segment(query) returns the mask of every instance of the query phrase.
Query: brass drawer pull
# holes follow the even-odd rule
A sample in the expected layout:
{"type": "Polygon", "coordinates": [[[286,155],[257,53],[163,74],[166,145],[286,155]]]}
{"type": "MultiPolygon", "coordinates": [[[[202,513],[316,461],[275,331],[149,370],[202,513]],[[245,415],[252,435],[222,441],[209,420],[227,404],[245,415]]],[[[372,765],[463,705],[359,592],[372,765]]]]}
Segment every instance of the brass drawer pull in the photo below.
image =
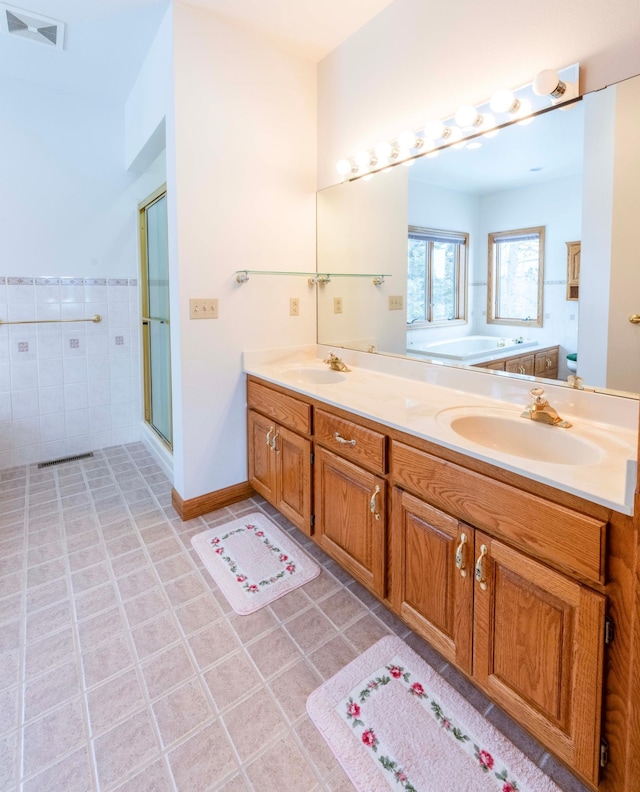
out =
{"type": "Polygon", "coordinates": [[[279,453],[279,451],[276,446],[277,437],[278,438],[280,433],[278,429],[271,442],[271,450],[276,451],[274,452],[279,453]]]}
{"type": "Polygon", "coordinates": [[[552,363],[551,359],[547,357],[546,360],[546,366],[547,368],[551,368],[553,364],[552,363]]]}
{"type": "Polygon", "coordinates": [[[466,577],[467,573],[466,568],[464,564],[464,547],[468,540],[466,534],[462,532],[460,539],[460,543],[457,549],[455,557],[455,563],[457,568],[460,572],[461,577],[466,577]]]}
{"type": "Polygon", "coordinates": [[[338,443],[354,446],[356,446],[357,442],[356,439],[348,439],[343,438],[337,431],[333,434],[335,439],[338,443]]]}
{"type": "Polygon", "coordinates": [[[484,577],[484,559],[486,556],[488,551],[486,545],[482,544],[480,548],[480,555],[477,560],[475,566],[475,578],[479,585],[482,591],[487,591],[488,585],[484,577]]]}
{"type": "Polygon", "coordinates": [[[270,447],[271,447],[271,435],[273,431],[274,427],[272,425],[266,435],[266,445],[270,447]]]}
{"type": "Polygon", "coordinates": [[[519,365],[519,367],[518,372],[521,374],[525,374],[525,367],[521,365],[519,365]]]}
{"type": "Polygon", "coordinates": [[[380,491],[380,486],[376,485],[375,489],[371,497],[370,504],[370,511],[374,516],[375,520],[380,520],[380,514],[376,510],[376,498],[380,491]]]}

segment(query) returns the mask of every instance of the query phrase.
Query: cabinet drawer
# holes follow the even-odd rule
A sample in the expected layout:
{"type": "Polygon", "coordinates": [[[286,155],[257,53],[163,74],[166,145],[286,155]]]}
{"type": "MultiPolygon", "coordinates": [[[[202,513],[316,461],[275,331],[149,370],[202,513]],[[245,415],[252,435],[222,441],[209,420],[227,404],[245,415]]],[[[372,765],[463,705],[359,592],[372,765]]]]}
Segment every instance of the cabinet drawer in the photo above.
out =
{"type": "Polygon", "coordinates": [[[604,582],[604,564],[606,523],[576,512],[533,495],[394,441],[391,447],[391,473],[394,482],[451,515],[509,541],[514,545],[570,574],[595,582],[604,582]]]}
{"type": "Polygon", "coordinates": [[[316,409],[315,418],[315,440],[336,453],[358,463],[374,472],[381,474],[386,473],[386,439],[385,435],[361,426],[349,420],[337,417],[320,409],[316,409]]]}
{"type": "Polygon", "coordinates": [[[247,384],[247,399],[248,407],[257,411],[271,418],[286,427],[305,434],[310,434],[311,424],[311,406],[290,396],[275,391],[258,383],[249,380],[247,384]]]}

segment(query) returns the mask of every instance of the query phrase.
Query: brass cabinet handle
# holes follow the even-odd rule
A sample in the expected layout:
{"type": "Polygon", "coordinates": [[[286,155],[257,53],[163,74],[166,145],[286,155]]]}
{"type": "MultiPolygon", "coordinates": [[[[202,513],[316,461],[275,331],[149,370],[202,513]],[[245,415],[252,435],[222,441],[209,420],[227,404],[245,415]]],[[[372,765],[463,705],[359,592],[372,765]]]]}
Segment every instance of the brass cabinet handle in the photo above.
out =
{"type": "Polygon", "coordinates": [[[468,540],[466,534],[462,532],[460,539],[460,543],[456,551],[455,559],[455,563],[457,568],[460,572],[461,577],[467,577],[467,572],[466,568],[464,564],[464,547],[468,540]]]}
{"type": "Polygon", "coordinates": [[[380,520],[380,514],[376,510],[376,498],[380,491],[380,486],[376,485],[375,489],[371,497],[370,504],[370,511],[374,516],[375,520],[380,520]]]}
{"type": "Polygon", "coordinates": [[[524,366],[520,365],[519,368],[519,373],[521,374],[525,374],[525,370],[524,366]]]}
{"type": "Polygon", "coordinates": [[[279,453],[279,451],[276,446],[276,442],[278,437],[280,433],[278,429],[271,442],[271,450],[276,451],[274,452],[279,453]]]}
{"type": "Polygon", "coordinates": [[[339,432],[335,432],[334,437],[337,442],[341,444],[356,446],[356,439],[346,439],[339,434],[339,432]]]}
{"type": "Polygon", "coordinates": [[[480,555],[477,560],[475,566],[475,578],[479,585],[481,590],[486,591],[489,586],[484,578],[484,559],[486,556],[488,551],[486,545],[482,544],[480,548],[480,555]]]}
{"type": "Polygon", "coordinates": [[[546,366],[547,368],[551,368],[552,367],[552,363],[551,359],[547,358],[546,359],[546,366]]]}
{"type": "Polygon", "coordinates": [[[274,427],[272,425],[266,435],[266,445],[270,447],[271,447],[271,437],[270,437],[273,431],[274,427]]]}
{"type": "Polygon", "coordinates": [[[629,316],[629,322],[635,324],[640,324],[640,315],[638,314],[633,314],[629,316]]]}

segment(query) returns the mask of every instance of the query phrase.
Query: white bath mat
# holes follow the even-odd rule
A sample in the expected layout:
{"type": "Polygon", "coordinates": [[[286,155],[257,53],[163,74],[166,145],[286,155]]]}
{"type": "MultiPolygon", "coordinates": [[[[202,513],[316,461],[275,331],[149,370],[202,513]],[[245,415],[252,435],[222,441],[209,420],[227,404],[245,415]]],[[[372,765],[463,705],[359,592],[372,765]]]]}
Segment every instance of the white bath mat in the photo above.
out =
{"type": "Polygon", "coordinates": [[[263,514],[255,512],[216,527],[193,537],[191,541],[194,548],[235,612],[242,615],[250,614],[315,578],[320,572],[320,567],[276,525],[263,514]]]}

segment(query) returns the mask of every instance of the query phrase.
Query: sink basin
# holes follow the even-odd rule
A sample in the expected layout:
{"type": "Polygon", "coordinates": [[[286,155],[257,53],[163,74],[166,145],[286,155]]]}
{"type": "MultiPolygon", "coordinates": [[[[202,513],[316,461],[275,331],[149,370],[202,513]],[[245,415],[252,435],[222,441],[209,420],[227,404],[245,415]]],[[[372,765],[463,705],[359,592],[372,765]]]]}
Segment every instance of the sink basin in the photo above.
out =
{"type": "Polygon", "coordinates": [[[525,419],[510,411],[490,410],[479,412],[476,407],[472,413],[471,408],[453,408],[439,412],[438,421],[446,424],[453,432],[468,441],[497,452],[541,462],[565,465],[590,465],[599,462],[603,456],[603,451],[594,443],[580,436],[572,429],[563,429],[525,419]]]}
{"type": "Polygon", "coordinates": [[[313,366],[301,366],[288,369],[284,372],[287,379],[300,384],[312,384],[321,385],[337,383],[343,381],[346,377],[345,373],[333,370],[327,367],[322,368],[313,366]]]}

